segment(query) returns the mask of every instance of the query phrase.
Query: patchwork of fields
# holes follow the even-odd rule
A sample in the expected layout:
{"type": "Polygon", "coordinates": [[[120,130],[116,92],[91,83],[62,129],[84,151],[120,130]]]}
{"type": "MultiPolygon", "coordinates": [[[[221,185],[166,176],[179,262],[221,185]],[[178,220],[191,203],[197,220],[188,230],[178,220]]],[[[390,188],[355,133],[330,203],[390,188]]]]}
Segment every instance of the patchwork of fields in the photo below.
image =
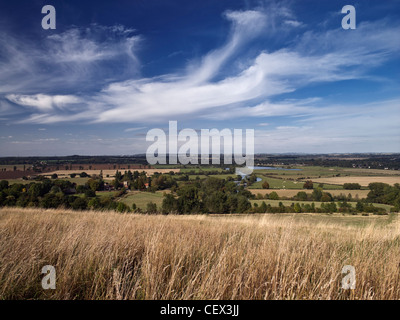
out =
{"type": "MultiPolygon", "coordinates": [[[[306,180],[312,180],[314,185],[314,189],[322,186],[324,191],[329,193],[333,196],[350,196],[354,199],[365,199],[369,192],[367,187],[370,182],[381,182],[391,184],[400,183],[400,172],[393,170],[384,170],[331,167],[305,166],[291,166],[291,167],[268,169],[255,169],[254,173],[260,181],[255,182],[247,187],[251,193],[257,196],[264,196],[272,192],[276,192],[280,198],[290,198],[296,196],[298,192],[302,191],[310,194],[314,190],[303,189],[303,185],[306,180]],[[363,187],[359,190],[347,190],[343,188],[343,183],[358,183],[363,187]],[[268,182],[270,189],[263,189],[263,182],[268,182]]],[[[163,166],[157,166],[152,169],[132,169],[146,172],[148,176],[152,176],[156,172],[166,174],[171,172],[183,174],[188,174],[188,181],[202,180],[208,177],[212,177],[220,179],[232,179],[236,180],[237,174],[227,173],[224,168],[214,167],[195,167],[169,166],[165,165],[163,166]]],[[[159,209],[162,204],[164,192],[171,192],[168,190],[155,192],[131,191],[115,200],[125,203],[130,209],[134,203],[138,209],[145,210],[149,202],[154,202],[159,209]]],[[[48,172],[41,174],[47,177],[51,177],[54,173],[58,175],[58,179],[64,179],[79,185],[85,185],[90,178],[82,178],[78,176],[71,178],[69,174],[74,173],[80,174],[79,169],[76,173],[69,170],[60,170],[52,172],[48,172]]],[[[109,182],[115,178],[116,169],[112,170],[102,170],[103,178],[109,182]]],[[[99,170],[85,170],[86,174],[98,176],[102,171],[99,170]]],[[[30,180],[12,179],[8,183],[30,183],[30,180]]],[[[97,194],[106,197],[113,198],[112,193],[102,193],[98,192],[97,194]]],[[[179,186],[187,182],[178,179],[177,183],[179,186]]],[[[382,206],[389,210],[390,206],[382,206]]],[[[11,166],[7,166],[8,170],[11,170],[11,166]]],[[[289,206],[292,202],[284,204],[289,206]]],[[[269,203],[274,204],[273,199],[269,203]]]]}

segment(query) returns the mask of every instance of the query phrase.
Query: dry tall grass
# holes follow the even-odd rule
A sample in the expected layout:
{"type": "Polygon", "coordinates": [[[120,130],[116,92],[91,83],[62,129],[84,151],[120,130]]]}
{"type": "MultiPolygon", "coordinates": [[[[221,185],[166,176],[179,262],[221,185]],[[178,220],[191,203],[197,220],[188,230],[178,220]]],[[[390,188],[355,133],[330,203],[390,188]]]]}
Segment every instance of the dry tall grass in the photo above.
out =
{"type": "Polygon", "coordinates": [[[0,298],[5,299],[400,299],[399,275],[400,223],[397,219],[390,223],[371,223],[364,227],[326,221],[321,222],[279,217],[275,215],[214,217],[202,216],[158,216],[124,215],[111,212],[75,212],[63,210],[25,210],[13,208],[0,210],[0,298]],[[41,286],[41,268],[45,265],[55,265],[57,280],[55,290],[43,290],[41,286]],[[341,270],[344,265],[353,265],[356,270],[356,290],[344,290],[340,288],[342,277],[341,270]]]}

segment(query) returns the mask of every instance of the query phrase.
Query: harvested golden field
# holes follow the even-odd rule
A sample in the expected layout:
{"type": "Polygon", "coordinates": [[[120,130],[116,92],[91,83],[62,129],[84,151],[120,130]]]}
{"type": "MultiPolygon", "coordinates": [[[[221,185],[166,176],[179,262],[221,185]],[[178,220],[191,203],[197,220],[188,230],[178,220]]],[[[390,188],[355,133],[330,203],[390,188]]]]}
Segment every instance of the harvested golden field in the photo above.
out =
{"type": "Polygon", "coordinates": [[[315,183],[319,183],[334,184],[341,185],[345,183],[358,183],[362,186],[368,186],[369,183],[375,182],[379,182],[386,183],[392,185],[396,183],[400,183],[400,176],[366,176],[354,177],[348,176],[350,177],[336,177],[322,178],[318,178],[311,180],[315,183]]]}
{"type": "Polygon", "coordinates": [[[348,217],[309,214],[288,215],[216,216],[155,216],[120,214],[112,212],[77,212],[62,210],[17,209],[3,208],[0,212],[0,299],[400,299],[399,251],[400,247],[400,223],[397,217],[348,217]],[[41,286],[42,277],[41,270],[44,265],[53,265],[56,271],[56,289],[44,290],[41,286]],[[352,290],[341,289],[343,265],[353,265],[356,271],[356,288],[352,290]]]}
{"type": "MultiPolygon", "coordinates": [[[[303,191],[309,194],[310,194],[314,191],[313,190],[301,189],[249,189],[250,192],[256,195],[261,193],[264,197],[265,194],[269,194],[274,191],[280,196],[278,197],[293,197],[297,195],[297,193],[303,191]]],[[[350,193],[354,199],[357,194],[360,199],[365,198],[366,198],[369,192],[369,190],[324,190],[334,196],[337,196],[341,194],[348,196],[347,195],[350,193]]]]}

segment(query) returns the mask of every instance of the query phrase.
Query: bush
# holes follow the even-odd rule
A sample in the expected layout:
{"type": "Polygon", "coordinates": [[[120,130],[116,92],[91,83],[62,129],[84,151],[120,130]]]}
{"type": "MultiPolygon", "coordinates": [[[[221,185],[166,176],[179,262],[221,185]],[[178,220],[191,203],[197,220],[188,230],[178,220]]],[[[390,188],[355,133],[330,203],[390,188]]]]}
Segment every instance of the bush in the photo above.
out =
{"type": "Polygon", "coordinates": [[[262,185],[262,188],[265,189],[269,189],[270,187],[268,182],[266,181],[264,181],[262,185]]]}
{"type": "Polygon", "coordinates": [[[149,202],[148,204],[147,202],[146,211],[146,212],[150,214],[154,214],[157,213],[157,205],[155,203],[151,202],[149,202]]]}
{"type": "Polygon", "coordinates": [[[344,183],[343,186],[344,189],[349,190],[357,190],[361,189],[361,185],[358,183],[344,183]]]}
{"type": "Polygon", "coordinates": [[[82,185],[78,185],[80,186],[77,186],[76,191],[77,194],[85,193],[85,192],[87,189],[87,187],[82,185]]]}
{"type": "Polygon", "coordinates": [[[297,199],[295,200],[302,201],[306,201],[307,199],[307,193],[303,191],[299,191],[301,192],[298,192],[295,198],[297,199]]]}
{"type": "Polygon", "coordinates": [[[99,209],[101,206],[100,200],[96,197],[92,198],[88,201],[87,207],[91,209],[99,209]]]}
{"type": "Polygon", "coordinates": [[[269,199],[272,200],[279,200],[279,198],[278,194],[274,191],[269,194],[269,199]]]}
{"type": "Polygon", "coordinates": [[[130,211],[129,207],[124,203],[122,202],[118,202],[118,204],[116,208],[117,211],[121,213],[128,212],[130,211]]]}
{"type": "Polygon", "coordinates": [[[304,183],[303,188],[306,189],[313,189],[313,182],[310,180],[308,180],[304,183]]]}
{"type": "Polygon", "coordinates": [[[84,198],[78,197],[73,201],[71,205],[72,209],[77,210],[83,210],[87,209],[87,202],[84,198]]]}
{"type": "Polygon", "coordinates": [[[333,200],[331,194],[329,193],[323,193],[320,199],[320,201],[325,202],[331,202],[333,200]]]}
{"type": "Polygon", "coordinates": [[[94,191],[91,189],[87,189],[86,191],[85,189],[84,195],[85,193],[85,197],[89,198],[96,197],[96,195],[95,191],[94,191]]]}

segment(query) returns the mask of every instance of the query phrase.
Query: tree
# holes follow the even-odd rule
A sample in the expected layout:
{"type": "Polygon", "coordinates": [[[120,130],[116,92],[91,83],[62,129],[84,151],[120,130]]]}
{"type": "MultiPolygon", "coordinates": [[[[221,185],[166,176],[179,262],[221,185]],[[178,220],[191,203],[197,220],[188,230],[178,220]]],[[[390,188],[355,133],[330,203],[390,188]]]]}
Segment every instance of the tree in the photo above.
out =
{"type": "Polygon", "coordinates": [[[78,185],[76,189],[76,193],[79,194],[84,193],[87,189],[87,187],[83,185],[78,185]]]}
{"type": "Polygon", "coordinates": [[[242,213],[246,211],[251,208],[251,204],[249,200],[245,197],[243,196],[239,196],[238,199],[238,207],[237,209],[239,213],[242,213]]]}
{"type": "Polygon", "coordinates": [[[295,198],[296,198],[296,200],[302,201],[306,201],[307,199],[307,193],[303,191],[299,191],[301,192],[298,192],[295,198]]]}
{"type": "Polygon", "coordinates": [[[226,202],[226,204],[228,208],[229,213],[232,213],[237,212],[238,204],[238,196],[236,195],[230,194],[227,199],[226,202]]]}
{"type": "Polygon", "coordinates": [[[166,214],[178,211],[177,210],[177,201],[173,195],[171,194],[164,194],[164,198],[162,204],[162,213],[165,214],[166,214]]]}
{"type": "Polygon", "coordinates": [[[2,180],[0,183],[0,191],[7,189],[9,186],[9,182],[6,180],[2,180]]]}
{"type": "Polygon", "coordinates": [[[72,203],[71,205],[72,209],[77,210],[85,210],[87,207],[87,203],[85,199],[80,197],[77,197],[72,203]]]}
{"type": "Polygon", "coordinates": [[[320,201],[322,196],[322,192],[321,189],[317,188],[318,189],[314,189],[312,195],[313,200],[316,201],[320,201]]]}
{"type": "Polygon", "coordinates": [[[115,179],[118,181],[120,181],[122,177],[121,171],[120,173],[117,169],[115,176],[115,179]]]}
{"type": "Polygon", "coordinates": [[[62,191],[60,187],[55,185],[51,188],[50,192],[55,194],[60,192],[62,191]]]}
{"type": "Polygon", "coordinates": [[[146,211],[146,212],[150,214],[154,214],[157,213],[157,205],[155,203],[151,202],[149,202],[148,204],[147,202],[146,211]]]}
{"type": "Polygon", "coordinates": [[[272,200],[279,200],[279,198],[278,194],[274,191],[269,194],[269,199],[272,200]]]}
{"type": "Polygon", "coordinates": [[[313,182],[310,180],[308,180],[304,183],[303,188],[306,189],[313,189],[313,182]]]}
{"type": "Polygon", "coordinates": [[[96,191],[100,191],[103,187],[104,189],[104,182],[102,180],[96,179],[89,179],[86,184],[91,190],[95,192],[96,191]]]}
{"type": "Polygon", "coordinates": [[[121,213],[128,212],[130,211],[129,207],[124,203],[122,202],[118,202],[118,204],[116,208],[117,211],[121,213]]]}
{"type": "Polygon", "coordinates": [[[301,207],[299,203],[295,203],[294,206],[294,211],[297,213],[301,213],[302,209],[301,211],[301,207]]]}
{"type": "Polygon", "coordinates": [[[44,208],[57,208],[63,204],[63,199],[57,195],[52,193],[48,193],[41,199],[40,204],[40,206],[44,208]]]}
{"type": "Polygon", "coordinates": [[[328,202],[332,201],[332,197],[330,193],[324,193],[326,192],[322,193],[322,195],[320,199],[320,201],[324,202],[328,202]]]}
{"type": "Polygon", "coordinates": [[[84,195],[85,193],[85,197],[89,198],[96,197],[96,195],[95,191],[94,191],[91,189],[87,189],[86,191],[85,189],[84,195]]]}
{"type": "Polygon", "coordinates": [[[88,202],[87,206],[89,207],[87,208],[93,209],[97,209],[101,207],[101,205],[100,200],[96,197],[91,198],[88,202]]]}
{"type": "Polygon", "coordinates": [[[260,211],[261,213],[265,213],[267,210],[267,206],[265,202],[263,201],[260,206],[260,211]]]}
{"type": "Polygon", "coordinates": [[[370,183],[369,186],[370,191],[367,196],[368,201],[372,202],[379,203],[393,204],[396,198],[400,196],[400,188],[396,187],[396,185],[393,187],[387,184],[383,183],[376,182],[374,183],[370,183]]]}
{"type": "Polygon", "coordinates": [[[270,187],[268,182],[266,181],[264,181],[262,185],[262,188],[265,189],[269,189],[270,187]]]}
{"type": "Polygon", "coordinates": [[[31,184],[30,184],[28,189],[28,193],[30,196],[31,201],[37,201],[39,197],[43,196],[46,192],[44,191],[46,191],[41,183],[33,183],[31,184]]]}
{"type": "Polygon", "coordinates": [[[361,189],[361,185],[358,183],[344,183],[343,186],[344,189],[351,190],[357,190],[361,189]]]}
{"type": "Polygon", "coordinates": [[[335,203],[333,202],[329,203],[322,203],[321,206],[322,211],[328,213],[332,213],[337,211],[337,207],[335,203]]]}
{"type": "Polygon", "coordinates": [[[118,179],[114,179],[111,183],[112,186],[116,189],[118,189],[122,186],[118,179]]]}

